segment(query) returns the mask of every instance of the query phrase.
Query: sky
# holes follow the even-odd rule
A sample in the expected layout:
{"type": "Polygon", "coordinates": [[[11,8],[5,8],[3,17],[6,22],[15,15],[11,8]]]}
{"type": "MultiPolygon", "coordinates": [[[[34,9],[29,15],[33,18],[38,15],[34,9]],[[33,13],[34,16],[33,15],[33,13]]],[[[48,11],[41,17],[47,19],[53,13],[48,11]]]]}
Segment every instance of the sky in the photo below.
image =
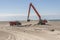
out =
{"type": "MultiPolygon", "coordinates": [[[[41,16],[43,20],[44,19],[48,19],[46,20],[55,19],[60,19],[60,0],[0,0],[0,21],[8,21],[13,20],[11,21],[16,20],[27,20],[28,11],[29,7],[29,4],[32,3],[41,16]]],[[[37,20],[39,19],[37,15],[35,13],[33,9],[31,8],[30,14],[31,12],[30,17],[30,19],[37,20]]]]}

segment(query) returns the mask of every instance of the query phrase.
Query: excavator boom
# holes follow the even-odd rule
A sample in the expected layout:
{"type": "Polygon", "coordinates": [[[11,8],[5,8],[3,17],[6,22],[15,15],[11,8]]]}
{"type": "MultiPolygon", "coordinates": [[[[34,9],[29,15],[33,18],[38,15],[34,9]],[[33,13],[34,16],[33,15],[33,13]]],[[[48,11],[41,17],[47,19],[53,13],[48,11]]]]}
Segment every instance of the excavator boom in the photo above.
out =
{"type": "Polygon", "coordinates": [[[27,20],[29,23],[30,19],[29,19],[31,7],[33,8],[37,15],[39,19],[39,23],[37,23],[42,25],[42,24],[46,25],[44,24],[47,23],[47,20],[42,20],[40,15],[32,4],[33,3],[30,3],[28,12],[28,16],[27,20]]]}
{"type": "Polygon", "coordinates": [[[30,3],[28,13],[28,18],[29,20],[30,12],[31,6],[33,8],[40,20],[41,18],[41,16],[40,15],[32,4],[33,3],[30,3]]]}

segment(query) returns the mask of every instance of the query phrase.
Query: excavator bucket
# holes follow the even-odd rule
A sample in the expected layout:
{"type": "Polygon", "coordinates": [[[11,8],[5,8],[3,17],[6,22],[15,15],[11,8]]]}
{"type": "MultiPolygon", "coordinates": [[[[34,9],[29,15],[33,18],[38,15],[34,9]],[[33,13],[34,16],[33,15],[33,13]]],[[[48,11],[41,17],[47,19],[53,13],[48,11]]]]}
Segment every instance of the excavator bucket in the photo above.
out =
{"type": "Polygon", "coordinates": [[[30,19],[27,19],[27,22],[30,22],[30,19]]]}

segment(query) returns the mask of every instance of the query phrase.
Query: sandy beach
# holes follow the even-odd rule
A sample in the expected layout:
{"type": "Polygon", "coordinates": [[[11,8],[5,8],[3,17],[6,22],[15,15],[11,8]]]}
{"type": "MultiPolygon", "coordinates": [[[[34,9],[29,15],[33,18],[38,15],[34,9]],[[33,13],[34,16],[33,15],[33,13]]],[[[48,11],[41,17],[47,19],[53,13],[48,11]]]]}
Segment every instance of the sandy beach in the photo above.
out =
{"type": "Polygon", "coordinates": [[[10,27],[9,22],[0,22],[0,40],[60,40],[60,21],[47,21],[49,22],[45,25],[37,25],[38,21],[33,21],[29,22],[24,21],[20,22],[23,24],[19,26],[11,26],[10,27]],[[53,29],[54,29],[54,31],[50,31],[53,29]]]}

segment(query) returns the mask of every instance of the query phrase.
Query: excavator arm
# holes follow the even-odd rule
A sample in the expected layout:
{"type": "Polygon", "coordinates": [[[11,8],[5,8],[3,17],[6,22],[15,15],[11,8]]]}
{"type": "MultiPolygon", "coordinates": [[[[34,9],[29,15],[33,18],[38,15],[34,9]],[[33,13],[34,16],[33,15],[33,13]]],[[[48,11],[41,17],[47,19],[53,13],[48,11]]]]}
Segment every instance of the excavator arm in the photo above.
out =
{"type": "Polygon", "coordinates": [[[29,19],[31,7],[33,8],[37,15],[39,19],[39,23],[37,24],[45,25],[47,22],[47,20],[42,20],[40,15],[32,4],[33,3],[30,3],[28,12],[28,16],[27,20],[29,23],[30,19],[29,19]]]}
{"type": "Polygon", "coordinates": [[[41,16],[40,15],[32,4],[33,3],[30,3],[28,12],[28,16],[27,21],[29,21],[30,12],[31,6],[33,8],[37,15],[39,19],[40,20],[41,20],[41,16]]]}

